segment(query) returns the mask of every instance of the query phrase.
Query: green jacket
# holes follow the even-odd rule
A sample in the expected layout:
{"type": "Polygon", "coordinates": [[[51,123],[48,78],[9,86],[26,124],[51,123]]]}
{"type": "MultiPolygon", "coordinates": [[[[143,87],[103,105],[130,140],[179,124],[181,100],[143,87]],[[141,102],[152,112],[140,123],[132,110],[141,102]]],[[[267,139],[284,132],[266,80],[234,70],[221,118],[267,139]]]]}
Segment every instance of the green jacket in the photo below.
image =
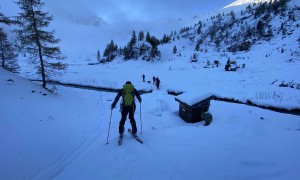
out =
{"type": "MultiPolygon", "coordinates": [[[[139,93],[138,92],[135,88],[134,88],[132,84],[125,84],[122,89],[120,89],[111,106],[112,109],[115,108],[115,107],[121,96],[122,96],[122,98],[124,98],[124,96],[125,91],[128,86],[132,86],[131,88],[133,88],[132,95],[133,95],[133,99],[132,106],[136,106],[135,105],[134,97],[138,97],[137,98],[140,103],[142,100],[139,93]]],[[[123,103],[122,106],[125,106],[125,102],[124,99],[123,100],[122,103],[123,103]]]]}

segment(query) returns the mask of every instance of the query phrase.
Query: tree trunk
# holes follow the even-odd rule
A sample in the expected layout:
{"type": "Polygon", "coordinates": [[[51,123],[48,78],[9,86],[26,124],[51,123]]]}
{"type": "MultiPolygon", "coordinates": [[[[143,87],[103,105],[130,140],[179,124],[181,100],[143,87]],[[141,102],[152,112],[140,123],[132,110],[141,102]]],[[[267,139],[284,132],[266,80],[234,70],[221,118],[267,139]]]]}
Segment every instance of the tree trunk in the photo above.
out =
{"type": "Polygon", "coordinates": [[[45,74],[44,63],[42,53],[41,47],[42,48],[39,38],[38,31],[37,27],[36,22],[34,11],[32,5],[31,7],[33,18],[34,23],[34,27],[36,39],[36,43],[38,47],[38,48],[40,63],[42,78],[42,83],[43,81],[42,86],[44,88],[46,88],[46,79],[45,74]]]}
{"type": "Polygon", "coordinates": [[[40,64],[41,68],[42,78],[43,82],[42,87],[46,88],[46,81],[45,72],[43,58],[42,59],[41,45],[38,39],[37,40],[38,48],[39,52],[40,64]]]}

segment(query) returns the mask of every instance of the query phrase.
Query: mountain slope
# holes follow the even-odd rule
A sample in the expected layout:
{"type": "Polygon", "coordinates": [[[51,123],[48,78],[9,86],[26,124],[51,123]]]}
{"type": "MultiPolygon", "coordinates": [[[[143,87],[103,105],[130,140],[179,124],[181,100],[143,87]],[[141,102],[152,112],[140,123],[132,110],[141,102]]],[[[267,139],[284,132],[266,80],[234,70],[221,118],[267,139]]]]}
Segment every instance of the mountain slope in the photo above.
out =
{"type": "MultiPolygon", "coordinates": [[[[110,45],[108,45],[104,52],[104,60],[111,61],[118,56],[122,57],[126,60],[131,59],[136,59],[140,57],[144,60],[152,60],[159,59],[160,55],[160,49],[167,44],[174,44],[167,51],[172,52],[178,42],[179,44],[181,39],[185,39],[189,41],[183,47],[189,51],[191,57],[194,56],[194,61],[197,56],[207,54],[207,51],[216,51],[216,53],[223,53],[225,57],[238,52],[244,53],[251,50],[254,46],[271,41],[276,38],[282,38],[282,43],[276,45],[278,53],[286,54],[286,56],[291,56],[291,59],[298,59],[300,53],[298,49],[299,45],[299,31],[297,19],[300,19],[299,5],[294,0],[290,1],[281,0],[271,3],[250,4],[242,10],[232,11],[225,14],[226,10],[221,11],[217,14],[213,15],[209,18],[200,19],[198,23],[193,26],[183,27],[179,32],[173,31],[168,35],[165,34],[163,38],[159,39],[154,36],[150,36],[136,42],[135,32],[132,33],[132,37],[128,45],[123,48],[115,49],[111,50],[110,45]],[[285,49],[285,41],[289,43],[289,49],[285,49]],[[289,54],[290,50],[294,53],[289,54]]],[[[165,56],[161,56],[162,59],[170,59],[172,54],[165,56]]],[[[177,47],[177,52],[184,51],[181,47],[177,47]]],[[[235,3],[245,3],[245,1],[239,1],[235,3]]],[[[275,45],[270,42],[270,47],[275,45]]]]}
{"type": "Polygon", "coordinates": [[[232,3],[227,6],[223,7],[226,8],[234,6],[246,5],[256,3],[270,2],[270,0],[238,0],[232,3]]]}

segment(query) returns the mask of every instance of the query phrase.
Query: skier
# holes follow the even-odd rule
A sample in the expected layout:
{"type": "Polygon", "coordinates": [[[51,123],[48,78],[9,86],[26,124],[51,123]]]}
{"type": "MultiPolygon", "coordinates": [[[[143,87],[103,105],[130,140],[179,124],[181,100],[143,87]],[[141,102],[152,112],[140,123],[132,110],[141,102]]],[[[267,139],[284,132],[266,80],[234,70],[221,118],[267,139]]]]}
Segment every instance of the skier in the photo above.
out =
{"type": "Polygon", "coordinates": [[[160,85],[160,80],[157,76],[156,79],[156,86],[158,90],[160,85]]]}
{"type": "Polygon", "coordinates": [[[112,104],[111,105],[111,109],[114,109],[116,104],[121,96],[122,96],[121,107],[120,111],[122,116],[119,125],[119,130],[120,136],[123,136],[124,131],[124,127],[127,115],[129,114],[129,117],[132,128],[132,134],[134,134],[135,135],[137,131],[136,123],[134,117],[135,107],[136,109],[135,101],[134,97],[136,96],[139,102],[141,103],[142,100],[139,93],[138,92],[131,83],[132,82],[128,81],[124,84],[122,89],[120,89],[112,104]]]}
{"type": "Polygon", "coordinates": [[[153,84],[155,84],[155,81],[156,79],[154,75],[152,79],[153,79],[153,84]]]}
{"type": "Polygon", "coordinates": [[[143,73],[142,77],[144,83],[145,81],[145,75],[143,73]]]}

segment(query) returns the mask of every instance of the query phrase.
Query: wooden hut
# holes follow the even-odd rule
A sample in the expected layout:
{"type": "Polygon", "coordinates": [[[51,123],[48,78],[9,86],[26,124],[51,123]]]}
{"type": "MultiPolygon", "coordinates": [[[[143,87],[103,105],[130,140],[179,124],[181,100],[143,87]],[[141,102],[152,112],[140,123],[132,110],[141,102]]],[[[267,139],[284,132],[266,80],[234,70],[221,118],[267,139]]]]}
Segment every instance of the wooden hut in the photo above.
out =
{"type": "Polygon", "coordinates": [[[209,94],[201,95],[196,97],[192,97],[194,96],[194,93],[189,95],[185,93],[175,98],[175,100],[179,102],[179,114],[182,119],[189,123],[193,123],[198,122],[204,120],[203,118],[202,120],[201,114],[206,112],[209,110],[210,102],[214,97],[214,95],[210,93],[209,94]]]}

